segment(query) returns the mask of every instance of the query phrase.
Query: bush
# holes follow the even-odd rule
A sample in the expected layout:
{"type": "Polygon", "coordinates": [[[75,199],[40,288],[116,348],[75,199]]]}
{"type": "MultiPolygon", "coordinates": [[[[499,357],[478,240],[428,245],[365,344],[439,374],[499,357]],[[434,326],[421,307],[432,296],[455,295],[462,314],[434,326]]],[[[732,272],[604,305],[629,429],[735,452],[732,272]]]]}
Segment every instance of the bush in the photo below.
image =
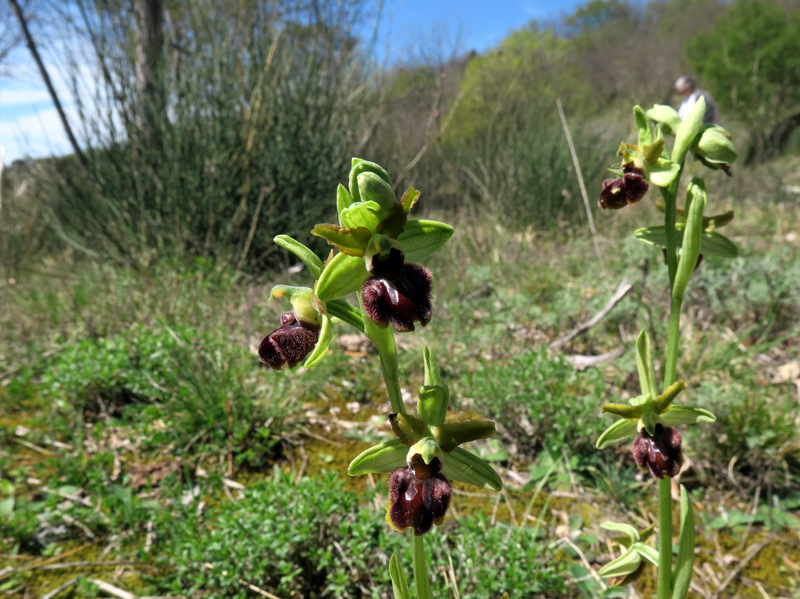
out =
{"type": "Polygon", "coordinates": [[[79,106],[88,169],[78,168],[77,161],[66,161],[49,185],[47,202],[57,233],[67,244],[89,254],[126,263],[149,263],[157,253],[221,256],[236,265],[274,263],[272,239],[278,232],[308,238],[308,229],[328,215],[319,198],[333,193],[332,183],[346,175],[355,133],[366,112],[363,73],[352,28],[361,16],[361,1],[355,0],[308,14],[291,1],[234,7],[205,0],[171,11],[170,42],[162,47],[153,75],[155,90],[145,97],[137,85],[135,54],[125,47],[130,34],[130,14],[119,14],[91,25],[108,46],[99,58],[107,69],[106,83],[93,102],[94,108],[79,106]],[[180,59],[170,53],[175,46],[180,59]]]}
{"type": "MultiPolygon", "coordinates": [[[[277,471],[272,479],[249,487],[239,503],[225,502],[204,525],[188,514],[186,520],[177,518],[167,546],[176,570],[157,583],[159,592],[177,592],[182,595],[242,598],[253,596],[242,580],[283,597],[392,598],[387,561],[393,552],[397,553],[410,580],[409,534],[393,533],[383,519],[383,513],[362,505],[356,492],[344,490],[342,479],[331,473],[315,479],[305,478],[296,482],[277,471]]],[[[548,559],[546,546],[538,540],[535,528],[526,526],[512,528],[490,525],[484,517],[476,515],[463,520],[446,520],[444,527],[431,532],[436,563],[447,563],[447,553],[452,557],[461,596],[498,596],[506,590],[520,596],[558,597],[566,588],[561,568],[548,559]]],[[[433,596],[449,595],[441,577],[434,576],[433,596]]]]}

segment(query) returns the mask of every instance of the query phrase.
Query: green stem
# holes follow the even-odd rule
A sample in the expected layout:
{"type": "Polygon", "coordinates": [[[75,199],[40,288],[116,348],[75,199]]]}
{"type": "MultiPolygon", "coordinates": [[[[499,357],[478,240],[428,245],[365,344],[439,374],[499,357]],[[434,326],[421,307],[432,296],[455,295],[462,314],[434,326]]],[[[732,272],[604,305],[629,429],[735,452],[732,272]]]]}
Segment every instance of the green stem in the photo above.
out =
{"type": "Polygon", "coordinates": [[[675,382],[679,341],[680,339],[680,313],[682,305],[682,298],[671,298],[668,336],[668,343],[665,370],[665,382],[664,386],[668,387],[675,382]]]}
{"type": "Polygon", "coordinates": [[[419,536],[412,534],[413,544],[412,560],[413,566],[414,579],[417,592],[417,599],[431,599],[431,595],[429,586],[423,540],[425,536],[419,536]]]}
{"type": "Polygon", "coordinates": [[[380,364],[392,411],[395,413],[401,413],[405,411],[399,379],[399,371],[396,347],[393,334],[391,332],[391,343],[389,347],[383,348],[379,347],[380,364]]]}
{"type": "Polygon", "coordinates": [[[391,407],[393,413],[401,413],[405,411],[399,379],[399,367],[396,344],[392,328],[388,327],[384,329],[377,326],[365,312],[360,292],[358,295],[365,335],[371,340],[378,350],[381,368],[391,407]]]}
{"type": "Polygon", "coordinates": [[[658,482],[659,506],[659,555],[657,599],[670,599],[672,591],[672,582],[671,578],[672,568],[672,511],[671,478],[665,477],[658,482]]]}

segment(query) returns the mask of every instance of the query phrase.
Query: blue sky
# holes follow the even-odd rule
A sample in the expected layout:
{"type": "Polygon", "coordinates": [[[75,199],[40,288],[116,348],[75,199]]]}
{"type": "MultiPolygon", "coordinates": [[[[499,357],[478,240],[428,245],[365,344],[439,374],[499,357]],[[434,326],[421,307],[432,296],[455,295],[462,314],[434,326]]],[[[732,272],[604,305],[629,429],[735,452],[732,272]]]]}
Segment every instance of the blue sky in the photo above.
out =
{"type": "MultiPolygon", "coordinates": [[[[493,1],[467,0],[385,0],[378,35],[376,53],[383,64],[388,65],[409,60],[416,53],[433,50],[439,43],[446,57],[454,51],[463,52],[473,50],[484,52],[500,43],[507,33],[525,25],[533,19],[547,20],[572,11],[583,2],[578,0],[499,0],[493,1]]],[[[15,78],[0,77],[0,144],[5,148],[4,165],[27,155],[37,157],[70,152],[55,109],[24,47],[15,56],[15,78]]],[[[59,77],[61,69],[52,63],[48,66],[63,99],[68,98],[66,82],[59,77]]],[[[67,103],[65,110],[74,123],[75,106],[67,103]]],[[[94,75],[88,67],[84,70],[90,85],[94,75]]]]}

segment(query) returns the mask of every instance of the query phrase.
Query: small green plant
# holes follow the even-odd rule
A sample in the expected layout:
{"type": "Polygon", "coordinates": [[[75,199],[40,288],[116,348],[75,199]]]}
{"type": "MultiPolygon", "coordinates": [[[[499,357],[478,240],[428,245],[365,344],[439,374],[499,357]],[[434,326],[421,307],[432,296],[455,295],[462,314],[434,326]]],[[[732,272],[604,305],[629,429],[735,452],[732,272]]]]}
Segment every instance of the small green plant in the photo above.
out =
{"type": "Polygon", "coordinates": [[[670,306],[667,347],[663,383],[657,382],[650,339],[646,331],[642,331],[637,340],[636,354],[641,393],[627,404],[605,404],[602,411],[620,418],[599,436],[596,446],[601,449],[612,443],[635,437],[632,449],[637,466],[658,479],[658,550],[644,542],[651,531],[640,532],[628,524],[606,523],[605,527],[625,534],[624,552],[600,570],[599,575],[613,578],[622,585],[641,575],[648,563],[657,566],[657,599],[684,599],[690,586],[694,562],[695,526],[691,500],[685,486],[680,486],[680,537],[677,561],[673,563],[671,478],[677,476],[682,466],[682,437],[676,426],[694,423],[715,422],[715,416],[706,409],[674,404],[674,400],[687,388],[687,384],[676,376],[680,339],[680,316],[685,292],[693,274],[705,256],[736,257],[737,247],[716,230],[733,220],[733,212],[706,217],[707,196],[704,179],[694,177],[687,187],[684,211],[677,207],[679,187],[686,157],[691,151],[697,160],[710,168],[730,173],[730,165],[737,157],[728,133],[718,125],[702,124],[706,100],[700,99],[683,121],[671,107],[657,105],[647,112],[638,106],[633,110],[638,136],[638,145],[621,143],[622,164],[614,171],[620,176],[604,181],[600,207],[617,210],[639,202],[653,185],[659,189],[662,198],[656,203],[665,215],[665,224],[637,230],[635,236],[646,243],[662,248],[666,258],[669,278],[670,306]],[[676,135],[671,151],[667,146],[666,135],[676,135]]]}

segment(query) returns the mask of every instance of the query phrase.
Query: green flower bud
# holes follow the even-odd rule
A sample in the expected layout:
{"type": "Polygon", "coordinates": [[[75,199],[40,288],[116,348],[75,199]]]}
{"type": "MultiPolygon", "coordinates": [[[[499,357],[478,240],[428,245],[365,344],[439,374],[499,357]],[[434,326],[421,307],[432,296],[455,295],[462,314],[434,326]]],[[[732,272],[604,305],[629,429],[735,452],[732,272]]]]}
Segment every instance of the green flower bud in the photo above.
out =
{"type": "Polygon", "coordinates": [[[704,127],[695,139],[692,149],[696,157],[700,160],[707,166],[714,169],[722,169],[730,174],[728,165],[734,162],[738,156],[735,150],[730,134],[723,128],[717,125],[704,125],[704,127]]]}

